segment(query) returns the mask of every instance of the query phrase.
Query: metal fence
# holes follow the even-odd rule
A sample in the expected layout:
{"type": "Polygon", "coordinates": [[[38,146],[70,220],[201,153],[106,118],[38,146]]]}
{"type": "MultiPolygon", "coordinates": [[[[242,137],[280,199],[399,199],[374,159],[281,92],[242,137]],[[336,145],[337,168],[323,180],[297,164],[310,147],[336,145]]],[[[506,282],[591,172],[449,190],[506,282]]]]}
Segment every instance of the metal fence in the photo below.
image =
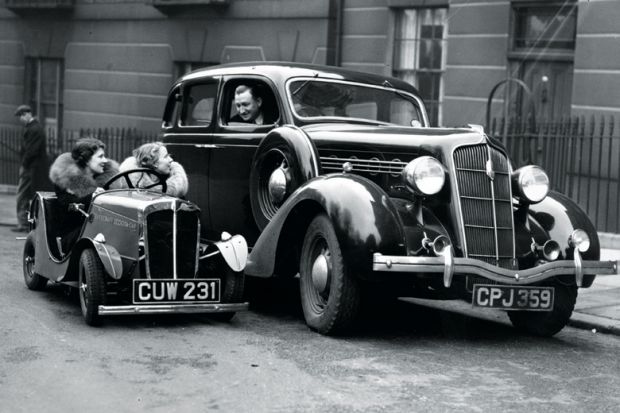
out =
{"type": "MultiPolygon", "coordinates": [[[[117,161],[121,162],[131,154],[132,150],[144,143],[159,140],[159,135],[152,133],[147,133],[132,129],[112,128],[96,129],[66,130],[57,134],[54,129],[46,129],[48,157],[52,160],[62,153],[70,151],[76,140],[85,137],[98,138],[106,144],[106,156],[117,161]]],[[[18,174],[20,163],[20,157],[19,153],[24,129],[20,128],[0,127],[0,185],[16,185],[18,180],[18,174]]]]}
{"type": "Polygon", "coordinates": [[[507,145],[514,167],[530,164],[536,164],[542,166],[548,174],[553,188],[575,200],[587,213],[595,223],[599,231],[620,233],[620,214],[617,208],[620,203],[620,133],[615,117],[611,116],[595,118],[574,117],[553,121],[541,121],[534,124],[531,120],[515,119],[493,121],[487,133],[507,145]]]}

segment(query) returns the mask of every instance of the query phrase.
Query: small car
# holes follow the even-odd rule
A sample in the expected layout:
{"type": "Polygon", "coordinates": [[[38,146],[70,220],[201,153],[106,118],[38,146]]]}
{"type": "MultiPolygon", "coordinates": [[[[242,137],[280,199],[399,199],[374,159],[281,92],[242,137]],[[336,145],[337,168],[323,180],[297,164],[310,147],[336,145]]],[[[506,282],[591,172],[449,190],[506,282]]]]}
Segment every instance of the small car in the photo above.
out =
{"type": "Polygon", "coordinates": [[[104,316],[130,314],[195,313],[199,312],[210,313],[221,319],[228,320],[238,311],[247,309],[249,303],[243,302],[244,276],[243,272],[248,256],[247,243],[243,236],[223,233],[218,241],[200,239],[201,226],[198,207],[194,203],[160,193],[152,189],[135,188],[127,177],[133,172],[146,172],[157,176],[164,193],[167,186],[163,177],[148,169],[134,169],[117,174],[104,185],[105,191],[94,195],[88,212],[79,204],[71,204],[70,208],[84,215],[84,221],[79,238],[66,252],[62,250],[61,237],[66,231],[58,225],[58,217],[70,212],[62,210],[53,192],[38,192],[32,201],[29,215],[30,231],[26,238],[23,250],[23,273],[26,286],[32,290],[43,290],[50,280],[77,289],[83,317],[88,325],[100,325],[104,316]],[[123,178],[129,187],[125,189],[110,189],[111,184],[123,178]]]}
{"type": "Polygon", "coordinates": [[[566,325],[575,306],[578,288],[591,286],[596,274],[615,274],[617,262],[601,262],[597,232],[588,217],[570,198],[551,190],[547,174],[535,164],[514,169],[505,148],[476,125],[453,128],[430,127],[426,109],[416,88],[402,80],[382,75],[361,73],[336,67],[288,63],[256,62],[208,67],[183,76],[172,86],[163,116],[163,140],[185,168],[193,184],[187,196],[200,206],[206,230],[221,231],[225,227],[243,235],[252,247],[244,274],[255,277],[299,277],[301,304],[307,325],[323,334],[336,334],[352,327],[362,307],[380,309],[385,298],[406,296],[440,299],[463,299],[475,306],[506,310],[514,326],[529,333],[550,337],[566,325]],[[240,85],[251,86],[265,119],[274,120],[260,124],[238,122],[235,91],[240,85]]]}

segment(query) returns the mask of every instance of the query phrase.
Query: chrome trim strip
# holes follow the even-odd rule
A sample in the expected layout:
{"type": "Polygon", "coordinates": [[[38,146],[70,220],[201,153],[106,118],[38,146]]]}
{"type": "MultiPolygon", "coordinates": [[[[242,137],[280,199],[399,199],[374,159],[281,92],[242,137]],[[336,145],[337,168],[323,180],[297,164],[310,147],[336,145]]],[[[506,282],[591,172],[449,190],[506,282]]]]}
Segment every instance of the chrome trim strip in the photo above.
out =
{"type": "Polygon", "coordinates": [[[172,227],[173,232],[172,236],[173,236],[172,242],[173,254],[173,279],[178,279],[177,268],[177,218],[178,218],[177,214],[177,210],[176,205],[177,201],[176,199],[172,202],[173,218],[173,229],[172,227]]]}
{"type": "MultiPolygon", "coordinates": [[[[496,204],[494,186],[494,176],[489,175],[489,181],[491,192],[492,209],[493,221],[494,225],[493,226],[495,246],[495,255],[496,265],[499,266],[499,255],[498,236],[497,219],[496,204]]],[[[490,146],[486,144],[487,150],[487,154],[488,158],[487,162],[487,166],[491,169],[486,172],[494,172],[494,168],[492,160],[492,150],[490,146]]],[[[512,230],[514,233],[514,228],[512,230]]]]}
{"type": "Polygon", "coordinates": [[[576,283],[578,287],[581,287],[583,280],[584,271],[583,270],[583,261],[581,257],[581,255],[578,249],[579,248],[574,248],[574,255],[575,273],[575,277],[576,283]]]}
{"type": "MultiPolygon", "coordinates": [[[[522,270],[512,270],[495,266],[482,261],[468,258],[453,258],[454,271],[455,275],[478,275],[498,282],[517,285],[532,284],[556,276],[570,276],[575,277],[578,270],[576,262],[572,260],[565,260],[550,262],[533,268],[522,270]]],[[[445,268],[445,257],[422,257],[400,256],[387,256],[376,252],[373,256],[373,271],[388,272],[433,273],[444,275],[445,268]]],[[[616,274],[618,266],[618,261],[583,261],[581,267],[582,275],[595,275],[616,274]]]]}
{"type": "Polygon", "coordinates": [[[248,309],[249,303],[226,303],[204,304],[188,304],[166,305],[135,305],[109,306],[99,305],[98,310],[100,315],[117,315],[140,314],[188,313],[214,313],[229,312],[244,311],[248,309]]]}

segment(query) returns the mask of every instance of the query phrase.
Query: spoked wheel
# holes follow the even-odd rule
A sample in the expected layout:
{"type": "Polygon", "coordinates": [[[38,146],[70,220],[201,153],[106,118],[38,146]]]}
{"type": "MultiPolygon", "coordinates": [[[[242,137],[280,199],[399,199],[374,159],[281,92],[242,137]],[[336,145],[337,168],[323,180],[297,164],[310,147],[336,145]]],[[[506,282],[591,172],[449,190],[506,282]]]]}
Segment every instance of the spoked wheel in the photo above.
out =
{"type": "Polygon", "coordinates": [[[514,327],[523,332],[536,336],[549,337],[554,335],[560,331],[568,322],[574,309],[578,292],[576,286],[565,285],[558,282],[553,284],[555,291],[553,310],[547,312],[533,311],[508,311],[508,316],[514,327]]]}
{"type": "Polygon", "coordinates": [[[312,220],[307,230],[303,244],[300,262],[300,284],[301,302],[306,322],[308,326],[322,334],[331,335],[343,332],[352,326],[358,314],[360,306],[360,289],[359,282],[348,273],[333,226],[326,215],[320,214],[312,220]]]}
{"type": "Polygon", "coordinates": [[[80,256],[79,267],[79,282],[78,286],[79,290],[80,305],[85,322],[89,325],[94,326],[100,325],[102,320],[98,310],[99,305],[105,304],[106,291],[105,278],[105,271],[101,262],[95,251],[89,248],[84,250],[80,256]]]}
{"type": "Polygon", "coordinates": [[[284,143],[275,143],[256,158],[252,170],[250,181],[250,189],[252,209],[257,225],[262,229],[267,225],[287,198],[300,184],[300,179],[297,175],[296,169],[298,166],[290,149],[284,143]]]}
{"type": "Polygon", "coordinates": [[[27,236],[23,251],[23,274],[26,286],[31,290],[43,290],[47,284],[47,279],[34,272],[35,264],[35,254],[34,231],[31,231],[27,236]]]}

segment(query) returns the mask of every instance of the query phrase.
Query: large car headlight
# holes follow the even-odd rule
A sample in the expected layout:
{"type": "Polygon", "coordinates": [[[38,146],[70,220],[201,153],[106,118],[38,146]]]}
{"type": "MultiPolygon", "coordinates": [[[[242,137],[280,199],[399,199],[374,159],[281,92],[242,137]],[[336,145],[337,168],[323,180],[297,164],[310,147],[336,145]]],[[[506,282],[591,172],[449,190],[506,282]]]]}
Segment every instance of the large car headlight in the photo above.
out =
{"type": "Polygon", "coordinates": [[[405,184],[409,189],[419,194],[426,195],[433,195],[439,192],[443,187],[445,180],[445,172],[441,163],[433,157],[427,156],[423,156],[413,160],[407,164],[402,173],[402,177],[405,184]]]}
{"type": "Polygon", "coordinates": [[[549,178],[542,168],[530,165],[520,168],[514,172],[512,177],[513,185],[517,192],[520,199],[524,200],[530,203],[537,203],[543,200],[547,195],[549,191],[549,178]]]}

